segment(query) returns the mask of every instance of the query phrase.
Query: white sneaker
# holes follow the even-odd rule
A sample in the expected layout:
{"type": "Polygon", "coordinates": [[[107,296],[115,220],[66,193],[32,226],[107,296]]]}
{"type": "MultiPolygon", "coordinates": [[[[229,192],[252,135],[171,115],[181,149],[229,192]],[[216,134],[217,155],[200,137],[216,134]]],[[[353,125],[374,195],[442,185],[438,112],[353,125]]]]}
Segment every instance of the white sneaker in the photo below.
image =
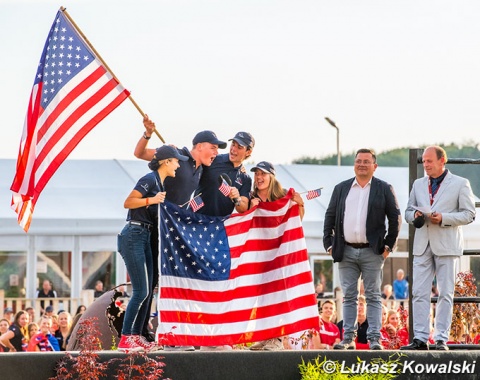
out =
{"type": "Polygon", "coordinates": [[[193,346],[164,346],[164,351],[195,351],[195,347],[193,346]]]}
{"type": "Polygon", "coordinates": [[[143,336],[139,336],[139,344],[143,345],[145,349],[146,352],[154,352],[158,351],[163,350],[163,346],[160,346],[155,343],[156,342],[150,342],[143,336]]]}
{"type": "Polygon", "coordinates": [[[223,345],[219,346],[202,346],[200,347],[200,351],[228,351],[233,350],[232,346],[228,345],[223,345]]]}

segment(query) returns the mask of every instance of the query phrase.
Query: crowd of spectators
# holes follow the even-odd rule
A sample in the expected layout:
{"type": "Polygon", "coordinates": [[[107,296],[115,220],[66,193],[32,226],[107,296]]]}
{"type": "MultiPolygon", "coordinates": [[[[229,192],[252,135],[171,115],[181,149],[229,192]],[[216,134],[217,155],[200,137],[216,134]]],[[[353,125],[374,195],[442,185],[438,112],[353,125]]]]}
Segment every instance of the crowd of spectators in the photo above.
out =
{"type": "MultiPolygon", "coordinates": [[[[72,316],[68,311],[60,310],[56,314],[53,307],[49,305],[38,320],[32,319],[31,314],[26,310],[19,310],[12,319],[10,316],[11,307],[4,310],[4,317],[0,321],[0,352],[55,351],[65,351],[68,339],[74,327],[72,316]]],[[[76,321],[87,308],[83,305],[78,307],[75,317],[76,321]]]]}
{"type": "Polygon", "coordinates": [[[49,298],[57,298],[57,293],[52,288],[52,283],[48,280],[43,280],[41,288],[37,293],[35,297],[42,299],[40,303],[40,316],[37,320],[35,309],[32,307],[26,307],[25,310],[19,310],[15,313],[11,306],[4,309],[3,317],[0,321],[0,352],[55,351],[65,351],[71,333],[75,324],[86,309],[85,305],[79,306],[74,317],[66,310],[61,310],[55,311],[52,302],[45,300],[49,298]]]}
{"type": "MultiPolygon", "coordinates": [[[[68,311],[62,310],[55,311],[46,299],[41,310],[40,319],[36,318],[35,309],[31,307],[18,311],[15,315],[11,307],[4,308],[4,318],[0,319],[0,352],[43,351],[65,351],[70,335],[82,314],[86,310],[86,306],[80,305],[73,317],[68,311]]],[[[388,284],[384,286],[382,297],[384,301],[382,318],[381,343],[385,349],[396,349],[408,343],[409,336],[408,327],[408,315],[402,304],[388,301],[400,300],[404,301],[408,296],[408,282],[405,278],[403,270],[399,269],[397,273],[397,277],[392,286],[388,284]]],[[[316,285],[316,295],[319,301],[319,309],[320,331],[310,331],[283,339],[283,349],[330,349],[343,339],[343,320],[337,320],[336,306],[335,299],[324,299],[323,287],[316,285]]],[[[364,295],[360,295],[358,301],[356,349],[370,349],[366,334],[368,327],[368,323],[366,310],[368,306],[364,295]]],[[[53,293],[50,281],[45,281],[39,293],[39,298],[51,298],[53,293]]],[[[97,296],[103,291],[101,283],[96,286],[97,296]]],[[[122,288],[122,292],[127,297],[126,289],[122,288]]]]}
{"type": "MultiPolygon", "coordinates": [[[[385,349],[398,349],[409,342],[408,320],[408,312],[405,307],[408,296],[408,283],[403,270],[399,269],[392,284],[384,284],[382,294],[382,325],[380,342],[385,349]]],[[[320,332],[310,331],[289,337],[284,348],[305,349],[331,349],[336,342],[343,340],[343,320],[337,320],[335,300],[325,299],[322,287],[317,283],[315,291],[319,304],[320,332]]],[[[355,339],[355,350],[366,350],[370,349],[367,337],[368,324],[367,315],[367,304],[362,284],[360,282],[357,310],[357,329],[355,339]]]]}

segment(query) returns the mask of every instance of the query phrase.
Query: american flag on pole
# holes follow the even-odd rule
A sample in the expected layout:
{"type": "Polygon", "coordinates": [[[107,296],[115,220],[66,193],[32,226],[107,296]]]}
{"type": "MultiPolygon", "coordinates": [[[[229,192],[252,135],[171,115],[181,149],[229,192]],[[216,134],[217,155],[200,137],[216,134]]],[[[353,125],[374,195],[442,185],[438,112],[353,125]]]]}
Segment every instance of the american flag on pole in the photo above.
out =
{"type": "Polygon", "coordinates": [[[197,195],[197,196],[191,199],[188,204],[189,204],[189,207],[193,210],[191,211],[195,212],[205,205],[203,201],[199,195],[197,195]]]}
{"type": "Polygon", "coordinates": [[[320,196],[321,194],[321,188],[320,188],[313,190],[309,190],[307,193],[306,198],[309,200],[313,199],[320,196]]]}
{"type": "Polygon", "coordinates": [[[220,192],[226,196],[229,196],[231,189],[230,185],[222,178],[222,182],[219,188],[220,192]]]}
{"type": "Polygon", "coordinates": [[[215,217],[189,212],[169,202],[162,203],[159,217],[160,229],[160,281],[158,305],[159,323],[157,331],[160,343],[168,345],[192,345],[196,346],[231,345],[268,339],[319,328],[319,318],[312,277],[298,205],[291,200],[294,193],[292,188],[285,197],[273,202],[264,202],[254,209],[242,214],[235,214],[225,217],[215,217]]]}
{"type": "Polygon", "coordinates": [[[11,187],[12,193],[12,207],[18,215],[18,223],[27,232],[29,228],[35,205],[41,192],[58,168],[87,133],[129,96],[129,92],[111,75],[66,16],[63,11],[58,11],[47,38],[40,60],[31,93],[17,160],[16,174],[11,187]]]}

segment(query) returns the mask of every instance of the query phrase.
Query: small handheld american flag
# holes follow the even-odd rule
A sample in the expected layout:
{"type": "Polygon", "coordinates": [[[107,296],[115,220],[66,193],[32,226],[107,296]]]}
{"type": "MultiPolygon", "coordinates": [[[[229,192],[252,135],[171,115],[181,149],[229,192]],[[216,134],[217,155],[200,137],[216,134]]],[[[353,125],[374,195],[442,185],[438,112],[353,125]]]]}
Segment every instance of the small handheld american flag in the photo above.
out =
{"type": "Polygon", "coordinates": [[[190,200],[188,204],[191,209],[195,212],[205,205],[204,204],[204,203],[200,196],[198,195],[190,200]]]}
{"type": "Polygon", "coordinates": [[[222,177],[222,181],[219,188],[220,192],[226,196],[228,196],[230,193],[231,188],[227,182],[222,177]]]}
{"type": "Polygon", "coordinates": [[[309,190],[307,193],[306,198],[309,200],[313,199],[320,196],[321,194],[321,188],[320,188],[313,190],[309,190]]]}

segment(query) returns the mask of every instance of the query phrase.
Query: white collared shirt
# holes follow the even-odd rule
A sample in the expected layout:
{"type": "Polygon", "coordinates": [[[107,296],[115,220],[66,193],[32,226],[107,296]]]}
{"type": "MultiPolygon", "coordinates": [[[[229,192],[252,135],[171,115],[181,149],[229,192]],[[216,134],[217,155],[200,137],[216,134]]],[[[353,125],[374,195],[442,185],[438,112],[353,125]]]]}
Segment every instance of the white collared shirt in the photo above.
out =
{"type": "Polygon", "coordinates": [[[368,243],[366,235],[366,223],[368,207],[368,202],[371,185],[371,179],[363,188],[360,186],[355,178],[349,193],[346,199],[344,218],[344,233],[345,241],[351,243],[368,243]]]}

